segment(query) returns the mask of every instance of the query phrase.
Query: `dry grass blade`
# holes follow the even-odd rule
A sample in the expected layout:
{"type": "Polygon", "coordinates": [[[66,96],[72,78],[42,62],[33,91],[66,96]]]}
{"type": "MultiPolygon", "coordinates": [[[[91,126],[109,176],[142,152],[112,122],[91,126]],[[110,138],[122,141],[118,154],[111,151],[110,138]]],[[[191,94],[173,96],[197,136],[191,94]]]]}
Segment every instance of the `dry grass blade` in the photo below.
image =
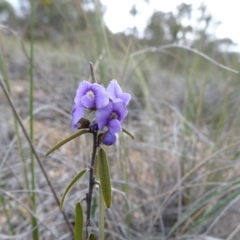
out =
{"type": "Polygon", "coordinates": [[[165,49],[174,48],[179,48],[187,50],[197,54],[201,56],[207,60],[211,62],[217,66],[218,66],[231,72],[238,74],[239,72],[239,71],[232,69],[224,65],[219,63],[202,52],[192,48],[185,46],[178,45],[172,44],[167,44],[169,45],[164,45],[160,47],[154,47],[143,49],[139,51],[133,53],[128,57],[135,57],[141,54],[149,53],[153,52],[157,52],[165,49]]]}
{"type": "Polygon", "coordinates": [[[0,189],[1,192],[10,198],[15,200],[17,202],[28,212],[34,217],[37,219],[38,219],[39,223],[41,223],[51,234],[55,239],[58,239],[58,235],[57,237],[55,234],[48,226],[43,220],[39,219],[39,217],[28,207],[22,202],[18,199],[16,198],[12,195],[6,191],[5,191],[2,189],[0,189]]]}
{"type": "Polygon", "coordinates": [[[155,215],[155,216],[149,228],[150,229],[156,222],[156,221],[163,210],[165,206],[165,205],[171,196],[185,180],[192,174],[196,171],[204,164],[209,161],[209,160],[215,156],[216,156],[221,153],[239,144],[240,144],[240,141],[236,142],[227,146],[222,149],[218,150],[213,154],[196,164],[191,170],[184,175],[181,179],[173,188],[169,193],[167,197],[165,199],[162,204],[159,208],[155,215]]]}
{"type": "Polygon", "coordinates": [[[226,240],[232,240],[236,234],[240,231],[240,222],[238,225],[234,230],[228,237],[226,240]]]}
{"type": "MultiPolygon", "coordinates": [[[[0,85],[8,101],[20,126],[31,148],[35,157],[36,157],[38,163],[45,178],[52,192],[56,202],[60,209],[60,202],[54,189],[43,166],[39,157],[30,139],[22,122],[10,97],[6,89],[1,75],[0,77],[0,85]]],[[[70,224],[66,215],[63,211],[61,211],[67,224],[69,228],[73,235],[73,230],[70,224]]]]}

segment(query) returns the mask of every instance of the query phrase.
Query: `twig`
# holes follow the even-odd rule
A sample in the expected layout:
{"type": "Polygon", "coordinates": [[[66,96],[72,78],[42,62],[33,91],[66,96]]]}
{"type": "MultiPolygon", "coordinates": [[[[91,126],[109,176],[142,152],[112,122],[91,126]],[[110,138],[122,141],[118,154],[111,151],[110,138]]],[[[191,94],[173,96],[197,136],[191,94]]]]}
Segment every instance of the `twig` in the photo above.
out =
{"type": "Polygon", "coordinates": [[[86,233],[88,238],[88,227],[92,226],[91,225],[91,219],[90,221],[91,215],[91,208],[92,194],[93,188],[95,184],[95,178],[93,174],[94,168],[94,164],[96,156],[97,147],[98,147],[97,135],[97,131],[93,131],[93,145],[92,156],[90,169],[89,182],[89,190],[87,194],[86,193],[87,211],[86,228],[86,233]]]}
{"type": "MultiPolygon", "coordinates": [[[[33,153],[36,159],[45,178],[51,190],[55,200],[59,207],[60,210],[60,202],[56,193],[51,183],[45,170],[37,153],[34,146],[33,145],[23,124],[19,116],[12,100],[5,86],[1,74],[0,77],[0,85],[8,101],[17,120],[20,126],[33,153]]],[[[65,212],[61,211],[66,222],[72,234],[73,234],[73,230],[71,225],[70,224],[66,215],[65,212]]]]}
{"type": "Polygon", "coordinates": [[[97,83],[96,76],[95,78],[94,68],[92,62],[90,62],[90,69],[91,73],[92,83],[97,83]]]}

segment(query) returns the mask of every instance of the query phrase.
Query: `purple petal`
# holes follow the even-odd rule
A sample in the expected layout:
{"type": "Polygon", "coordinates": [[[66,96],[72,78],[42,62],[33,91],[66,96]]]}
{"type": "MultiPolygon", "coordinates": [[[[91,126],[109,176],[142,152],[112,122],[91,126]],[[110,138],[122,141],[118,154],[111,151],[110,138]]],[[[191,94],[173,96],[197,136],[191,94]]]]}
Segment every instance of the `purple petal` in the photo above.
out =
{"type": "Polygon", "coordinates": [[[110,99],[115,102],[116,99],[120,99],[127,105],[129,102],[131,98],[131,95],[127,93],[123,93],[121,88],[118,84],[116,80],[112,80],[109,84],[106,90],[109,94],[110,99]]]}
{"type": "Polygon", "coordinates": [[[102,108],[98,109],[97,110],[95,113],[95,117],[96,123],[97,123],[100,130],[103,130],[104,127],[107,126],[108,123],[111,115],[112,113],[113,107],[113,103],[110,102],[108,105],[102,108]]]}
{"type": "Polygon", "coordinates": [[[127,93],[122,93],[119,97],[127,106],[128,104],[131,99],[131,95],[127,93]]]}
{"type": "Polygon", "coordinates": [[[115,79],[111,80],[107,88],[106,89],[106,90],[109,94],[110,97],[113,101],[116,97],[117,99],[119,95],[122,94],[122,90],[121,87],[120,87],[115,79]]]}
{"type": "Polygon", "coordinates": [[[76,95],[74,100],[75,104],[77,104],[81,102],[81,98],[91,89],[92,84],[85,80],[84,81],[80,83],[78,88],[76,92],[76,95]]]}
{"type": "Polygon", "coordinates": [[[102,143],[109,146],[109,145],[113,145],[116,141],[117,139],[116,135],[113,130],[109,128],[105,135],[104,136],[102,140],[102,143]]]}
{"type": "Polygon", "coordinates": [[[122,122],[125,117],[127,116],[128,112],[128,111],[125,104],[123,104],[125,103],[121,101],[119,102],[115,102],[111,103],[113,104],[113,111],[117,116],[117,118],[119,122],[122,122]]]}
{"type": "Polygon", "coordinates": [[[96,90],[95,89],[98,91],[104,91],[105,93],[105,87],[104,87],[101,85],[97,83],[93,83],[92,86],[92,90],[96,90]]]}
{"type": "Polygon", "coordinates": [[[122,129],[120,122],[116,119],[111,119],[109,122],[108,127],[112,129],[115,133],[117,133],[123,130],[122,129]]]}
{"type": "Polygon", "coordinates": [[[86,108],[94,108],[95,107],[95,103],[93,98],[91,96],[87,95],[86,95],[82,97],[81,96],[81,101],[82,105],[86,108]]]}
{"type": "Polygon", "coordinates": [[[98,108],[102,108],[106,106],[109,102],[109,97],[108,93],[104,90],[106,89],[100,85],[96,84],[93,84],[92,89],[92,91],[94,94],[95,107],[98,109],[98,108]]]}
{"type": "Polygon", "coordinates": [[[78,122],[84,115],[84,107],[82,106],[77,106],[75,105],[72,112],[72,129],[78,129],[78,122]]]}

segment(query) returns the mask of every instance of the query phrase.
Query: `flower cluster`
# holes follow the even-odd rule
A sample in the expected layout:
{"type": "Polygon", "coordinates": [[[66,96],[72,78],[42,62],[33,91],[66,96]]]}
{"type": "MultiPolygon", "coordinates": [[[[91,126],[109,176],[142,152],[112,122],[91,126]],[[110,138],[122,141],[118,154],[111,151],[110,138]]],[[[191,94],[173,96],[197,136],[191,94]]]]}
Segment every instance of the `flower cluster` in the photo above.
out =
{"type": "Polygon", "coordinates": [[[95,119],[91,122],[96,124],[94,124],[95,130],[103,130],[106,128],[108,130],[103,133],[102,143],[106,145],[113,145],[116,141],[116,133],[122,131],[122,127],[121,124],[128,113],[127,106],[131,98],[131,95],[127,93],[123,93],[121,88],[118,84],[116,80],[112,80],[106,89],[102,86],[96,83],[91,84],[87,81],[84,81],[79,84],[74,101],[75,104],[72,113],[72,128],[77,130],[80,126],[79,125],[85,114],[85,110],[88,109],[95,112],[95,119]]]}

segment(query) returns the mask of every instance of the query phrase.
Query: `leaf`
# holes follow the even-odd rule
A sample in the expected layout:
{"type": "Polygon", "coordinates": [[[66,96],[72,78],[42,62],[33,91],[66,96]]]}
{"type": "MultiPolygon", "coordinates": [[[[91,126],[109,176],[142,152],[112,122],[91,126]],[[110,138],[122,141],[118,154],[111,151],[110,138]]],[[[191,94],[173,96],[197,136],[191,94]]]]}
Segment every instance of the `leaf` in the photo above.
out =
{"type": "Polygon", "coordinates": [[[126,129],[122,127],[122,131],[127,134],[127,135],[133,139],[134,139],[133,133],[132,135],[127,129],[126,129]]]}
{"type": "Polygon", "coordinates": [[[87,133],[90,131],[87,129],[82,129],[78,131],[65,139],[58,143],[48,151],[45,155],[46,156],[47,156],[62,146],[68,142],[83,134],[87,133]]]}
{"type": "Polygon", "coordinates": [[[88,240],[95,240],[96,239],[94,234],[92,233],[91,232],[88,238],[88,240]]]}
{"type": "Polygon", "coordinates": [[[68,185],[66,189],[65,190],[60,202],[60,209],[62,210],[65,198],[68,192],[79,179],[85,174],[88,169],[84,169],[78,173],[71,181],[68,185]]]}
{"type": "Polygon", "coordinates": [[[83,212],[82,207],[79,201],[76,205],[75,210],[75,220],[74,235],[74,239],[77,240],[82,240],[83,238],[82,239],[83,233],[83,212]]]}
{"type": "Polygon", "coordinates": [[[111,181],[110,177],[109,166],[107,156],[105,150],[102,148],[100,148],[98,152],[98,161],[99,175],[101,187],[102,192],[104,200],[105,203],[107,208],[110,208],[111,206],[112,200],[111,181]]]}

